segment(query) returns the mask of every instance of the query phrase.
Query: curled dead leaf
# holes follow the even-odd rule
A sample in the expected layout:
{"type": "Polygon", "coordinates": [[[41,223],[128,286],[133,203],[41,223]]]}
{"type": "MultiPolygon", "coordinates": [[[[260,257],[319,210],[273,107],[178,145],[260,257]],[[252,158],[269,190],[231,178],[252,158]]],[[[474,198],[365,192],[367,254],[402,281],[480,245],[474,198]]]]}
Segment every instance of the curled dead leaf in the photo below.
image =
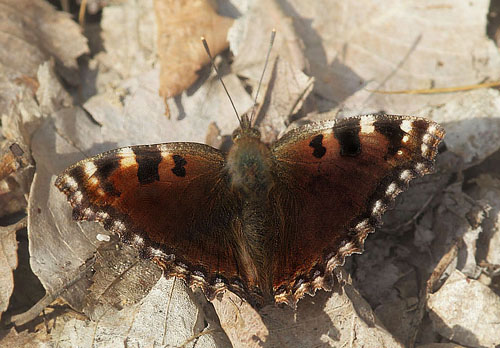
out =
{"type": "Polygon", "coordinates": [[[174,0],[156,0],[154,5],[157,19],[158,33],[158,49],[160,60],[160,95],[165,98],[173,97],[192,85],[198,77],[196,72],[205,64],[210,61],[200,41],[201,36],[205,37],[213,54],[217,54],[228,47],[227,32],[233,23],[233,19],[218,15],[208,0],[174,0]]]}

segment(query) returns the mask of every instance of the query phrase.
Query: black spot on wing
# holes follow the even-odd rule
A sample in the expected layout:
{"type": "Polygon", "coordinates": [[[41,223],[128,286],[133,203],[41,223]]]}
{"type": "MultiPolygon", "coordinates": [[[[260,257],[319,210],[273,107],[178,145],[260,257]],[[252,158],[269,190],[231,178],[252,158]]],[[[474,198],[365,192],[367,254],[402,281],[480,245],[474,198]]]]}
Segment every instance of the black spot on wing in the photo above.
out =
{"type": "Polygon", "coordinates": [[[136,162],[138,163],[138,167],[137,176],[140,184],[147,184],[151,183],[155,181],[159,181],[159,176],[158,167],[162,159],[161,152],[150,148],[145,148],[141,146],[136,146],[131,148],[136,156],[136,162]]]}
{"type": "Polygon", "coordinates": [[[361,144],[360,140],[359,135],[361,128],[359,119],[353,119],[352,122],[347,123],[344,125],[338,127],[334,127],[334,134],[335,138],[339,141],[340,148],[340,152],[341,156],[358,156],[361,152],[361,144]]]}
{"type": "Polygon", "coordinates": [[[420,120],[416,120],[412,122],[412,135],[414,135],[418,140],[420,142],[422,141],[423,137],[426,133],[429,126],[429,122],[426,120],[422,119],[420,120]]]}
{"type": "Polygon", "coordinates": [[[394,120],[390,122],[386,121],[374,121],[374,127],[377,132],[383,135],[388,139],[389,145],[386,153],[390,156],[394,156],[401,147],[402,145],[402,139],[405,133],[401,128],[401,120],[394,120]]]}
{"type": "Polygon", "coordinates": [[[322,144],[323,139],[323,135],[319,134],[312,139],[309,145],[309,146],[313,148],[313,156],[317,158],[321,158],[325,155],[326,151],[326,149],[322,144]]]}
{"type": "Polygon", "coordinates": [[[119,169],[119,162],[118,158],[98,158],[94,163],[97,169],[94,175],[96,176],[102,189],[108,194],[115,196],[120,196],[120,192],[116,190],[116,189],[113,185],[108,179],[115,170],[119,169]]]}
{"type": "Polygon", "coordinates": [[[80,165],[73,167],[68,174],[77,182],[80,187],[83,183],[85,176],[85,172],[82,166],[80,165]]]}
{"type": "Polygon", "coordinates": [[[176,176],[180,177],[184,177],[186,174],[186,170],[184,167],[187,163],[187,162],[182,156],[178,155],[173,155],[173,158],[175,165],[172,169],[172,171],[176,176]]]}

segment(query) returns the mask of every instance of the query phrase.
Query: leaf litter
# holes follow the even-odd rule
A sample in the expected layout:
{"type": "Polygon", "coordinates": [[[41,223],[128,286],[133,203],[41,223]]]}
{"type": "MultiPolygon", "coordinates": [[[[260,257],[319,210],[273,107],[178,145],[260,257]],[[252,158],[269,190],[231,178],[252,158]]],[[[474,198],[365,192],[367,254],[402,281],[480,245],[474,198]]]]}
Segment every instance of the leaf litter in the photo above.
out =
{"type": "MultiPolygon", "coordinates": [[[[103,8],[100,26],[104,49],[89,57],[87,69],[77,65],[76,58],[88,52],[86,39],[67,15],[38,0],[33,6],[47,14],[42,20],[50,27],[18,26],[31,17],[19,17],[21,9],[4,0],[1,4],[14,14],[1,31],[8,34],[14,27],[29,45],[1,51],[3,70],[0,83],[3,137],[29,145],[37,167],[29,192],[28,222],[31,268],[49,295],[59,293],[65,305],[87,314],[92,320],[65,312],[49,319],[59,321],[60,326],[38,325],[32,342],[58,342],[59,346],[113,345],[232,346],[337,346],[342,345],[399,347],[442,342],[482,346],[491,327],[473,324],[464,316],[446,316],[448,311],[467,307],[466,291],[474,291],[477,303],[497,303],[498,275],[486,272],[482,264],[498,265],[498,184],[498,162],[484,166],[499,150],[498,91],[489,89],[433,95],[390,95],[373,93],[368,90],[404,90],[478,83],[498,76],[499,50],[485,34],[488,3],[425,2],[384,5],[371,1],[356,2],[320,1],[308,5],[298,1],[239,1],[219,4],[218,13],[235,17],[233,25],[218,32],[208,43],[223,50],[229,42],[232,55],[226,50],[216,60],[240,115],[251,109],[272,27],[279,31],[259,100],[259,124],[269,142],[299,122],[380,111],[429,117],[443,124],[448,133],[435,175],[424,178],[398,200],[394,212],[385,216],[386,225],[367,240],[365,253],[347,260],[344,292],[320,292],[299,302],[298,310],[270,308],[259,314],[228,292],[211,304],[175,279],[138,277],[144,273],[157,274],[158,269],[149,262],[150,272],[139,267],[133,254],[121,262],[110,255],[127,254],[113,238],[108,242],[97,237],[108,234],[99,224],[72,221],[69,206],[53,185],[55,175],[77,160],[118,146],[171,141],[203,141],[214,131],[217,137],[227,137],[237,125],[235,115],[211,69],[204,67],[203,58],[185,71],[179,71],[179,65],[168,65],[168,57],[194,44],[178,38],[171,52],[159,45],[159,32],[204,31],[189,21],[170,22],[158,10],[158,6],[169,6],[170,1],[123,1],[103,8]],[[419,290],[457,237],[465,242],[430,296],[426,314],[419,318],[419,290]],[[167,92],[165,75],[180,74],[190,77],[174,92],[167,92]],[[78,85],[78,69],[85,74],[78,89],[86,96],[79,105],[73,86],[78,85]],[[477,283],[467,287],[462,274],[477,283]],[[448,302],[452,295],[463,301],[448,302]],[[93,268],[94,274],[84,273],[93,268]]],[[[3,339],[5,343],[17,335],[27,336],[26,332],[9,330],[3,339]]],[[[11,263],[1,266],[9,275],[15,266],[11,263]]],[[[481,310],[477,305],[469,315],[481,310]]]]}

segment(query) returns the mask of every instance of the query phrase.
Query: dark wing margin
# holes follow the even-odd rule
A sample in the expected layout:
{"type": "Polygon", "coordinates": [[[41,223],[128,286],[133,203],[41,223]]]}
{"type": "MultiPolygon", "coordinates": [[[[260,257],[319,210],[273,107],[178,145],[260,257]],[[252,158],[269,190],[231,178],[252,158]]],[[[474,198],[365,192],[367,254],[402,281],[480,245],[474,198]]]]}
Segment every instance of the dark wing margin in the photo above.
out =
{"type": "Polygon", "coordinates": [[[273,281],[276,302],[283,302],[293,306],[307,293],[314,294],[317,289],[331,289],[333,268],[343,264],[346,256],[361,252],[367,235],[379,225],[383,214],[399,193],[405,190],[412,179],[431,173],[438,146],[444,136],[444,131],[438,124],[426,119],[407,116],[367,115],[302,126],[284,135],[271,149],[277,168],[276,187],[270,196],[277,208],[276,216],[283,215],[288,217],[282,221],[277,255],[281,255],[275,262],[273,281]]]}
{"type": "Polygon", "coordinates": [[[221,152],[209,146],[195,143],[169,143],[163,144],[125,147],[82,160],[67,169],[57,177],[55,185],[65,194],[73,209],[73,217],[77,220],[100,221],[107,230],[117,233],[123,241],[136,245],[144,257],[151,258],[163,268],[167,276],[177,276],[185,280],[188,285],[201,287],[210,300],[218,293],[227,289],[252,302],[244,283],[240,281],[233,229],[238,228],[237,217],[241,209],[241,202],[229,191],[228,178],[224,171],[224,157],[221,152]]]}

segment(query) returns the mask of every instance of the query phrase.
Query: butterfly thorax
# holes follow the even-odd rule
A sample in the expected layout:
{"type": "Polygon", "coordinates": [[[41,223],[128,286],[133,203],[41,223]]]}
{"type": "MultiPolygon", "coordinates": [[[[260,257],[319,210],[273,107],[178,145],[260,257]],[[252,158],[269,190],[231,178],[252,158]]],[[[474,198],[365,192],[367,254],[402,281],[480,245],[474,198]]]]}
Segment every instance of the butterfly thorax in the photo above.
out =
{"type": "Polygon", "coordinates": [[[272,186],[272,176],[273,164],[270,151],[267,145],[260,140],[260,133],[254,128],[243,129],[239,129],[234,133],[233,138],[234,143],[227,157],[227,166],[231,182],[232,189],[239,192],[244,196],[250,199],[265,199],[272,186]]]}
{"type": "Polygon", "coordinates": [[[238,129],[233,136],[234,144],[227,157],[227,167],[232,190],[242,199],[241,224],[241,238],[238,243],[240,266],[244,271],[250,285],[257,286],[263,293],[264,297],[270,297],[272,293],[272,278],[270,270],[272,269],[273,234],[270,229],[272,212],[269,199],[269,193],[273,186],[273,163],[270,150],[260,139],[260,135],[256,129],[248,128],[246,129],[238,129]]]}

